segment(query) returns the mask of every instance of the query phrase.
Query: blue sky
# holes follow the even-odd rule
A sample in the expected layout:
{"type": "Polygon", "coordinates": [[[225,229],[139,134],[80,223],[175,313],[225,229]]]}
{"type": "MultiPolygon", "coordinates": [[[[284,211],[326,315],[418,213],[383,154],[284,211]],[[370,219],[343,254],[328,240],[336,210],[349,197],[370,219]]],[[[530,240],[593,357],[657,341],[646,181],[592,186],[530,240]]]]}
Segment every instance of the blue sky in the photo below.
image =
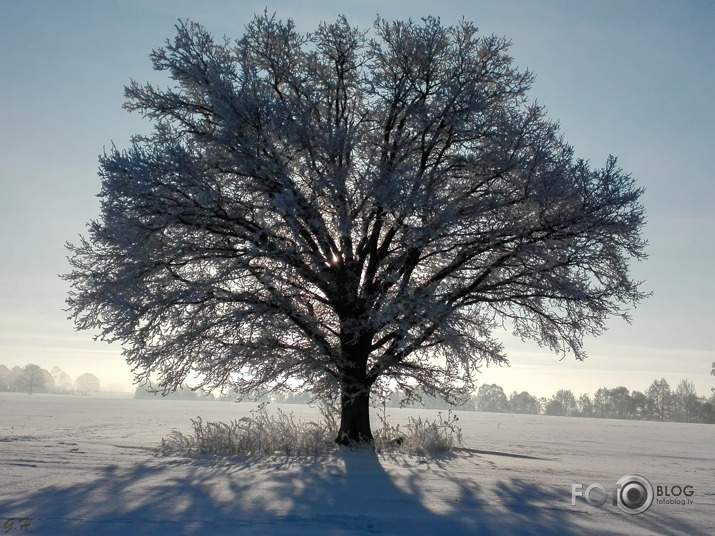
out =
{"type": "MultiPolygon", "coordinates": [[[[626,1],[404,1],[274,2],[267,7],[283,18],[293,17],[299,30],[312,31],[318,23],[345,14],[352,24],[368,29],[378,13],[389,20],[436,15],[449,25],[463,16],[485,32],[512,38],[514,63],[537,74],[530,97],[546,107],[578,154],[600,167],[610,153],[647,190],[643,200],[648,212],[649,260],[634,265],[633,272],[655,294],[634,311],[632,326],[616,320],[602,337],[587,340],[588,361],[562,360],[533,344],[504,336],[512,366],[485,368],[480,381],[546,396],[563,387],[592,394],[602,386],[645,390],[654,378],[666,377],[673,387],[684,377],[694,382],[699,394],[709,394],[715,380],[708,372],[715,357],[714,326],[715,217],[709,205],[714,201],[715,85],[715,1],[626,1]]],[[[124,85],[131,79],[169,83],[151,70],[148,54],[173,35],[176,22],[187,18],[203,24],[216,35],[240,36],[247,21],[266,6],[264,2],[163,0],[82,1],[0,0],[0,364],[21,366],[32,362],[49,369],[57,365],[74,377],[87,371],[98,375],[106,388],[113,383],[128,389],[133,378],[117,347],[93,341],[91,332],[75,332],[63,309],[67,286],[56,275],[68,271],[64,244],[84,232],[86,221],[98,215],[97,156],[112,142],[125,147],[132,134],[148,130],[148,122],[121,109],[124,85]]]]}

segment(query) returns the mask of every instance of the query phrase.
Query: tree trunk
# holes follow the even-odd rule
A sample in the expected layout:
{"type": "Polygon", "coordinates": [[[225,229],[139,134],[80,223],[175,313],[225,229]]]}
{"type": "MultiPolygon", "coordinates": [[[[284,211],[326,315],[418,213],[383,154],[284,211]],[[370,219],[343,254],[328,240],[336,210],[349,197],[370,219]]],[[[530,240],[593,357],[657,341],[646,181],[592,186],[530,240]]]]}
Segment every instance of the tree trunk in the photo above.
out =
{"type": "Polygon", "coordinates": [[[357,286],[359,282],[359,271],[346,268],[337,272],[337,285],[343,288],[341,295],[348,297],[336,308],[341,320],[340,344],[343,361],[340,380],[341,396],[341,421],[336,443],[347,446],[363,443],[372,445],[373,439],[370,424],[370,394],[372,383],[367,376],[367,366],[373,335],[366,327],[366,313],[356,298],[349,298],[357,295],[357,286]]]}
{"type": "Polygon", "coordinates": [[[341,416],[340,429],[335,442],[341,445],[350,446],[361,443],[365,444],[372,445],[373,439],[370,423],[370,415],[369,411],[370,407],[370,387],[366,385],[362,385],[350,382],[343,385],[341,389],[341,416]]]}

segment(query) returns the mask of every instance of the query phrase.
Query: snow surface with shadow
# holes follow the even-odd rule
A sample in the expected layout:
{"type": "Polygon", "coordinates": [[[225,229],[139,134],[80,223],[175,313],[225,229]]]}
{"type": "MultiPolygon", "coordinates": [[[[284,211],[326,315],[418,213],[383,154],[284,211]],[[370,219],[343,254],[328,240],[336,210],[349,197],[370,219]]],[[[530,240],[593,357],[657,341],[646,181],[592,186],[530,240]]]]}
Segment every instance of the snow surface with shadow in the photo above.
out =
{"type": "MultiPolygon", "coordinates": [[[[207,456],[161,457],[156,454],[158,439],[173,426],[185,426],[186,415],[244,411],[240,405],[70,398],[2,396],[3,422],[0,426],[0,528],[7,517],[31,517],[31,526],[16,534],[91,535],[147,534],[158,535],[387,535],[564,534],[620,534],[705,535],[714,533],[712,481],[715,456],[711,443],[697,448],[697,455],[678,458],[665,448],[665,458],[645,467],[634,457],[628,465],[648,469],[661,466],[661,478],[692,479],[696,487],[695,504],[687,508],[653,507],[642,515],[627,515],[609,503],[598,509],[581,501],[571,506],[571,483],[592,475],[610,487],[609,455],[618,477],[623,460],[608,450],[608,421],[585,423],[539,417],[462,414],[462,425],[470,432],[464,448],[447,455],[428,458],[345,450],[321,457],[248,459],[207,456]],[[601,458],[591,471],[585,463],[583,440],[591,454],[601,452],[601,458]],[[473,437],[489,433],[491,438],[480,445],[473,437]],[[530,429],[538,434],[526,449],[530,429]]],[[[679,439],[690,432],[692,442],[712,430],[690,425],[677,429],[679,439]]],[[[646,426],[639,433],[662,437],[665,428],[646,426]]],[[[616,427],[622,437],[628,427],[616,427]]],[[[637,432],[631,440],[643,441],[637,432]]]]}

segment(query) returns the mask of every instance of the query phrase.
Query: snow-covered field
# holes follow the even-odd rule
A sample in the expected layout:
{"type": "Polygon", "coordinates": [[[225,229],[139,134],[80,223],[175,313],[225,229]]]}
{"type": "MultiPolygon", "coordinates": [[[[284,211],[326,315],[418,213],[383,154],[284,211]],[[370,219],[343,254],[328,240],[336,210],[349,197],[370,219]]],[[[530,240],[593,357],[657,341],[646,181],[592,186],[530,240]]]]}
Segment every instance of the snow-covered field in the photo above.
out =
{"type": "MultiPolygon", "coordinates": [[[[12,535],[224,535],[388,535],[569,534],[654,534],[715,535],[715,426],[458,412],[464,435],[464,447],[453,455],[424,459],[357,451],[316,458],[262,460],[158,457],[156,451],[161,439],[173,429],[191,432],[190,418],[228,421],[248,414],[254,406],[246,404],[2,394],[0,398],[0,531],[12,535]],[[601,483],[611,495],[618,479],[627,474],[641,474],[661,493],[648,511],[634,516],[623,512],[609,500],[601,507],[591,506],[580,496],[572,507],[572,484],[601,483]],[[689,498],[693,504],[661,504],[686,486],[692,486],[692,496],[679,495],[678,502],[689,498]]],[[[387,409],[394,424],[418,413],[434,419],[436,411],[387,409]]],[[[316,418],[317,411],[305,406],[284,406],[301,418],[316,418]]]]}

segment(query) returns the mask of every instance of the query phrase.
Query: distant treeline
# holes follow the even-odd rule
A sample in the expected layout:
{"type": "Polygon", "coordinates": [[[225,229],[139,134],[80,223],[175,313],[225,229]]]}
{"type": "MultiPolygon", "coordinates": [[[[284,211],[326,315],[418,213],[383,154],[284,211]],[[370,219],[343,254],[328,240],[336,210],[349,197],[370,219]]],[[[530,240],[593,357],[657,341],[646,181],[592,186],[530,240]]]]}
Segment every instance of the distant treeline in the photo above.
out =
{"type": "MultiPolygon", "coordinates": [[[[544,397],[538,398],[525,391],[512,393],[508,397],[501,387],[495,384],[485,384],[480,387],[475,395],[464,405],[454,409],[504,413],[581,417],[681,422],[715,424],[715,393],[709,398],[697,395],[694,384],[686,379],[682,380],[674,391],[665,378],[658,380],[654,380],[646,392],[632,391],[622,386],[611,388],[603,387],[597,390],[593,397],[588,394],[582,394],[578,397],[569,389],[561,389],[549,398],[544,397]]],[[[443,409],[454,408],[438,398],[423,396],[423,407],[434,409],[443,409]]],[[[389,407],[399,406],[399,393],[395,393],[384,403],[389,407]]]]}
{"type": "MultiPolygon", "coordinates": [[[[525,391],[507,396],[501,387],[495,384],[483,384],[469,401],[458,409],[490,412],[561,416],[663,421],[715,424],[715,391],[710,398],[698,395],[692,382],[684,378],[673,391],[666,379],[654,380],[645,392],[632,391],[622,386],[611,388],[603,387],[597,390],[592,398],[588,393],[576,397],[570,389],[560,389],[550,398],[538,398],[525,391]]],[[[50,371],[33,364],[10,368],[0,364],[0,392],[45,393],[89,395],[100,391],[100,381],[94,374],[84,373],[74,380],[57,366],[50,371]]],[[[307,404],[314,400],[310,392],[297,393],[264,392],[251,394],[247,399],[280,403],[307,404]]],[[[221,395],[208,394],[186,387],[166,395],[167,399],[180,400],[233,401],[240,398],[238,394],[230,391],[221,395]]],[[[449,409],[454,408],[441,399],[423,394],[420,406],[430,409],[449,409]]],[[[133,398],[162,398],[147,386],[138,386],[133,398]]],[[[389,407],[400,407],[401,395],[393,392],[388,398],[380,402],[389,407]]]]}
{"type": "MultiPolygon", "coordinates": [[[[430,409],[452,409],[506,413],[601,418],[682,422],[715,424],[715,393],[709,398],[697,395],[694,384],[686,379],[682,380],[673,391],[667,379],[654,380],[646,392],[632,391],[622,386],[611,388],[603,387],[597,390],[592,398],[588,393],[576,397],[570,389],[560,389],[550,398],[538,398],[525,391],[518,393],[514,391],[508,397],[501,387],[495,384],[484,384],[466,404],[455,408],[439,398],[423,394],[420,406],[430,409]]],[[[254,393],[247,399],[254,401],[267,401],[275,403],[307,404],[314,400],[310,392],[298,393],[264,392],[254,393]]],[[[221,396],[196,392],[187,387],[165,396],[170,399],[193,400],[213,400],[234,401],[241,397],[231,392],[221,396]]],[[[401,395],[393,392],[387,399],[374,403],[390,407],[400,407],[401,395]]],[[[146,391],[148,387],[138,387],[134,398],[144,398],[161,397],[146,391]]]]}
{"type": "Polygon", "coordinates": [[[697,394],[693,383],[686,379],[682,380],[673,391],[665,378],[654,381],[644,393],[636,390],[632,391],[622,386],[611,388],[603,387],[597,390],[593,397],[583,393],[577,398],[570,389],[559,389],[551,398],[537,398],[525,391],[520,393],[514,392],[508,397],[499,385],[482,385],[475,396],[469,403],[472,409],[480,411],[564,416],[680,422],[715,424],[715,393],[709,398],[697,394]]]}
{"type": "Polygon", "coordinates": [[[212,401],[228,399],[224,397],[217,397],[211,393],[205,393],[199,390],[193,390],[188,387],[183,387],[175,391],[167,393],[162,393],[154,389],[151,386],[143,385],[137,387],[134,394],[134,399],[154,399],[185,400],[189,400],[212,401]]]}
{"type": "Polygon", "coordinates": [[[73,394],[87,395],[99,392],[100,388],[100,380],[95,375],[88,373],[83,374],[74,380],[57,366],[50,371],[33,364],[29,364],[24,367],[15,366],[11,369],[4,365],[0,364],[0,392],[40,393],[73,394]]]}
{"type": "Polygon", "coordinates": [[[243,400],[253,402],[268,402],[290,404],[308,404],[315,400],[313,396],[310,392],[299,393],[255,392],[243,397],[233,391],[229,391],[223,394],[206,393],[200,390],[192,389],[188,386],[183,386],[179,389],[175,391],[167,393],[161,392],[161,389],[156,389],[149,385],[143,385],[136,388],[134,395],[134,399],[155,399],[182,400],[205,401],[227,401],[234,402],[238,400],[243,400]]]}

